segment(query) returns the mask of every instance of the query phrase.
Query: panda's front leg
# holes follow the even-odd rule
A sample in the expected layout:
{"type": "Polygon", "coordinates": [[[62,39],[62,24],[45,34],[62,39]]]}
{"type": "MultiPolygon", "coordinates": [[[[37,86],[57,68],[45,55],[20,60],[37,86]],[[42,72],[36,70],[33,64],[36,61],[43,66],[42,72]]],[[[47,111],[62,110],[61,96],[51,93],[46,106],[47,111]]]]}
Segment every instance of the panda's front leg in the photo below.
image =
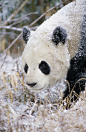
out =
{"type": "Polygon", "coordinates": [[[78,99],[79,98],[78,94],[79,96],[80,92],[85,90],[85,84],[86,78],[85,80],[86,76],[86,68],[85,63],[86,65],[86,59],[83,53],[81,56],[79,52],[78,52],[75,57],[71,59],[70,63],[70,67],[67,74],[67,78],[66,78],[68,81],[70,85],[70,90],[68,85],[67,88],[64,93],[64,98],[63,96],[64,100],[70,93],[70,97],[69,95],[70,98],[70,101],[74,101],[78,99]]]}

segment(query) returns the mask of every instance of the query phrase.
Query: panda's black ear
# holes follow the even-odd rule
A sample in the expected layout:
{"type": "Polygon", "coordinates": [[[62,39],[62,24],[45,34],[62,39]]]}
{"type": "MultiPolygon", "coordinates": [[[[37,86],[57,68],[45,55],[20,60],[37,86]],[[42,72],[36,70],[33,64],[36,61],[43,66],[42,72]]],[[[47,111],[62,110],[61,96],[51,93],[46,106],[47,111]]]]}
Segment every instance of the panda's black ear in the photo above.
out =
{"type": "Polygon", "coordinates": [[[67,33],[65,29],[59,26],[58,27],[57,26],[53,32],[52,39],[52,41],[56,44],[54,45],[58,45],[59,42],[62,42],[64,45],[67,37],[67,33]]]}
{"type": "Polygon", "coordinates": [[[30,32],[31,33],[29,28],[25,26],[23,28],[23,38],[26,44],[30,36],[30,32]]]}

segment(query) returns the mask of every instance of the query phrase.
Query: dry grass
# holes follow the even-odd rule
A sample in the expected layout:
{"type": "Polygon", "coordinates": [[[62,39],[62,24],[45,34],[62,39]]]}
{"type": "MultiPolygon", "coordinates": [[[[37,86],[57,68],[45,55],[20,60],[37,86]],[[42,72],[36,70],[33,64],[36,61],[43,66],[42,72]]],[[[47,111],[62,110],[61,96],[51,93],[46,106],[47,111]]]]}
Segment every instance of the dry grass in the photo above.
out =
{"type": "MultiPolygon", "coordinates": [[[[66,101],[64,100],[59,100],[57,93],[52,93],[54,95],[52,96],[51,96],[51,92],[47,90],[48,94],[48,96],[45,95],[45,99],[44,100],[40,98],[32,92],[28,90],[25,86],[24,79],[24,75],[21,69],[20,60],[19,61],[10,59],[8,58],[8,63],[6,60],[0,72],[0,132],[35,132],[65,132],[63,131],[70,132],[86,132],[86,88],[84,92],[82,92],[80,96],[75,93],[74,93],[78,100],[75,105],[72,102],[71,108],[68,110],[65,109],[66,105],[63,106],[63,102],[65,103],[66,101]],[[13,62],[13,66],[9,71],[6,71],[5,64],[7,67],[9,62],[9,67],[13,62]],[[53,97],[53,99],[49,99],[52,98],[53,97]],[[13,68],[16,67],[15,69],[13,68]],[[2,70],[3,68],[3,72],[2,70]]],[[[65,99],[67,100],[67,104],[71,105],[70,104],[70,98],[68,97],[65,99]]],[[[62,96],[62,93],[59,95],[62,96]]]]}

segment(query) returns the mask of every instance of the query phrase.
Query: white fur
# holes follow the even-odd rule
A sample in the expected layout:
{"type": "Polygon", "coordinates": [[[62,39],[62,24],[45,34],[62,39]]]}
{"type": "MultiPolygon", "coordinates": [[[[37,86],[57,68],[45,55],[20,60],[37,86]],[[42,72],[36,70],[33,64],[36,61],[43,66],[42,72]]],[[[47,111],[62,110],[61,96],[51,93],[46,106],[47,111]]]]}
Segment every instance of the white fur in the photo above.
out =
{"type": "Polygon", "coordinates": [[[45,88],[54,86],[57,82],[66,77],[67,71],[69,67],[70,63],[70,59],[75,55],[78,50],[80,39],[81,24],[84,11],[84,0],[76,0],[76,4],[75,5],[75,1],[71,3],[64,7],[55,14],[52,16],[41,25],[31,36],[24,50],[22,57],[23,66],[24,68],[26,62],[29,67],[28,71],[26,75],[26,83],[31,83],[36,82],[37,84],[33,87],[26,86],[30,89],[35,92],[38,92],[45,88]],[[52,40],[52,34],[54,30],[57,26],[61,26],[63,28],[67,31],[67,40],[65,44],[60,43],[56,46],[52,40]],[[49,65],[51,69],[51,71],[49,75],[45,75],[41,72],[39,68],[39,63],[42,61],[46,61],[49,65]]]}
{"type": "Polygon", "coordinates": [[[23,63],[25,67],[25,61],[29,67],[28,72],[26,76],[26,82],[28,83],[37,82],[37,85],[34,87],[30,89],[33,89],[37,91],[36,89],[47,88],[49,86],[51,87],[52,86],[58,81],[62,79],[63,77],[64,79],[67,72],[67,70],[69,66],[69,58],[67,48],[64,44],[62,49],[62,47],[60,43],[57,47],[53,45],[53,42],[52,45],[48,46],[50,45],[46,44],[42,47],[42,45],[40,45],[36,47],[37,46],[32,46],[31,44],[30,48],[29,45],[27,47],[24,53],[23,54],[23,63]],[[45,61],[50,65],[51,69],[51,71],[49,75],[45,75],[40,71],[38,67],[39,67],[39,63],[42,61],[45,61]],[[65,59],[66,57],[68,59],[65,59]],[[27,49],[29,48],[29,50],[27,49]],[[62,59],[63,57],[64,59],[62,59]]]}

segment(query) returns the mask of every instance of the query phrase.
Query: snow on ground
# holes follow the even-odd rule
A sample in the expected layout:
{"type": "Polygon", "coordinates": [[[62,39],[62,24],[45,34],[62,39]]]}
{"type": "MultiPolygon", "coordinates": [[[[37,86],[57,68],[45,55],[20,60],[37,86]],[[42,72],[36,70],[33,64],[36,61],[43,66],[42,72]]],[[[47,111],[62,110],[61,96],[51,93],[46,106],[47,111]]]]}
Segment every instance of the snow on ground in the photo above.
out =
{"type": "MultiPolygon", "coordinates": [[[[32,92],[27,89],[24,83],[24,76],[23,71],[21,67],[21,57],[14,59],[10,56],[7,56],[4,63],[3,64],[2,68],[0,68],[0,132],[74,132],[86,132],[86,97],[85,95],[86,93],[82,93],[82,95],[79,100],[80,101],[77,101],[75,105],[71,106],[73,107],[67,110],[64,107],[63,109],[63,105],[59,105],[59,97],[57,93],[57,91],[51,90],[52,91],[47,90],[43,91],[41,95],[39,96],[32,92]],[[40,97],[44,95],[46,97],[45,101],[40,97]],[[35,102],[35,98],[38,99],[39,99],[39,103],[35,102]]],[[[0,66],[1,66],[3,61],[4,60],[0,61],[0,66]]]]}

